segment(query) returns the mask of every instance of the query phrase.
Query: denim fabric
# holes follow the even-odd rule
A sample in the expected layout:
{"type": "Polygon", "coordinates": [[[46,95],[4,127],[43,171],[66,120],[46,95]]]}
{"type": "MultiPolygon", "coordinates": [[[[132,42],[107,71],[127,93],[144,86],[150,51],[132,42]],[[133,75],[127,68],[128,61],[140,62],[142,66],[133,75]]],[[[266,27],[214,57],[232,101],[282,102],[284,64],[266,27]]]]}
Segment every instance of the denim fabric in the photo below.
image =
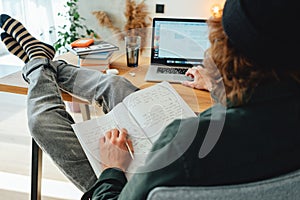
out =
{"type": "Polygon", "coordinates": [[[23,69],[23,77],[29,83],[27,101],[28,106],[27,111],[29,128],[32,136],[44,152],[50,156],[59,168],[80,190],[85,191],[95,183],[97,179],[77,138],[71,126],[75,122],[66,110],[64,102],[61,96],[61,90],[65,91],[90,102],[97,102],[104,101],[107,106],[106,110],[110,110],[125,97],[138,89],[127,80],[122,77],[113,75],[105,75],[98,71],[82,68],[68,64],[63,61],[51,61],[47,59],[38,58],[40,59],[34,59],[25,65],[23,69]]]}

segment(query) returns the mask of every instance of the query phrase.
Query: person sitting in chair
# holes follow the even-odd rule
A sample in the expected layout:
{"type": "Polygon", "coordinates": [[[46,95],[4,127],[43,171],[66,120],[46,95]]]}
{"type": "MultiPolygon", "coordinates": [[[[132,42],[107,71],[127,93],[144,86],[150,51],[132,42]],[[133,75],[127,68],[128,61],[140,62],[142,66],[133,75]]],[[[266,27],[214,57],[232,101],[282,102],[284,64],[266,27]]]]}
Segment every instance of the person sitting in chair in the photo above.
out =
{"type": "Polygon", "coordinates": [[[244,183],[262,180],[288,173],[300,169],[300,137],[299,133],[300,115],[300,68],[297,58],[297,52],[291,50],[299,44],[299,32],[294,25],[298,22],[296,6],[289,0],[268,1],[248,0],[226,0],[221,18],[209,18],[207,22],[210,28],[209,37],[211,45],[207,50],[203,66],[189,70],[186,75],[194,77],[194,81],[183,83],[188,86],[209,90],[216,103],[197,117],[176,120],[167,126],[152,148],[153,155],[147,157],[145,165],[140,168],[127,180],[125,173],[130,163],[131,159],[125,145],[128,140],[126,130],[111,129],[99,140],[103,171],[97,181],[71,127],[74,122],[65,110],[59,91],[63,89],[84,98],[97,101],[102,99],[110,109],[129,94],[139,89],[122,77],[105,75],[76,67],[61,61],[52,61],[55,52],[52,47],[33,38],[19,22],[6,15],[1,15],[0,24],[5,33],[0,36],[10,51],[26,62],[23,71],[24,79],[29,83],[28,102],[28,114],[30,131],[43,150],[47,152],[63,171],[84,193],[81,199],[146,199],[149,191],[158,186],[212,186],[244,183]],[[79,78],[81,86],[78,90],[76,82],[79,78]]]}

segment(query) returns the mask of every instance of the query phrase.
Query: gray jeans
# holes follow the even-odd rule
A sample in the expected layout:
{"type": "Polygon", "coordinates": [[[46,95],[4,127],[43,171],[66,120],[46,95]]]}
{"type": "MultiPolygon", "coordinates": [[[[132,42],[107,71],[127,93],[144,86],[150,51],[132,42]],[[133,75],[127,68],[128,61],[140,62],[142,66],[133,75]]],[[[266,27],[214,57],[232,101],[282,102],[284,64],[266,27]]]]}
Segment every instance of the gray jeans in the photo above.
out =
{"type": "Polygon", "coordinates": [[[42,59],[35,59],[26,64],[23,69],[23,77],[29,83],[27,105],[28,103],[27,112],[29,129],[33,137],[42,150],[47,153],[66,176],[72,182],[83,192],[93,185],[97,179],[77,138],[71,126],[75,122],[66,110],[64,102],[61,96],[61,89],[76,96],[92,102],[104,102],[109,110],[122,101],[124,97],[139,89],[133,85],[126,79],[122,77],[113,75],[107,75],[98,71],[82,68],[68,64],[63,61],[53,61],[42,59]]]}

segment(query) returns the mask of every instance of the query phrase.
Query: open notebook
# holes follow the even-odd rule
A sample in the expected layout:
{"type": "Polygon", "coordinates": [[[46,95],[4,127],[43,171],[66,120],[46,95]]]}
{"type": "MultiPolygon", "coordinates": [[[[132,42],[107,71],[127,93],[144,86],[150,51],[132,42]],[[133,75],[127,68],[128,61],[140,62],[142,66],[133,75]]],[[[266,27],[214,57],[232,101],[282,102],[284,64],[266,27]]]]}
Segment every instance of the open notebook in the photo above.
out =
{"type": "Polygon", "coordinates": [[[189,78],[184,75],[188,68],[199,65],[202,63],[204,57],[204,53],[209,44],[208,35],[208,27],[205,19],[170,18],[153,18],[152,42],[151,45],[151,62],[144,80],[157,82],[166,81],[175,83],[179,83],[185,80],[189,80],[189,78]]]}
{"type": "Polygon", "coordinates": [[[101,160],[99,152],[99,138],[103,136],[109,130],[113,128],[126,128],[132,141],[134,149],[134,158],[128,170],[132,173],[138,167],[143,166],[145,160],[151,149],[153,144],[160,136],[167,125],[176,119],[182,119],[190,117],[196,117],[194,112],[176,91],[168,82],[162,82],[128,95],[122,102],[117,105],[108,113],[102,116],[86,121],[74,124],[72,126],[78,139],[90,162],[97,176],[101,173],[101,160]]]}

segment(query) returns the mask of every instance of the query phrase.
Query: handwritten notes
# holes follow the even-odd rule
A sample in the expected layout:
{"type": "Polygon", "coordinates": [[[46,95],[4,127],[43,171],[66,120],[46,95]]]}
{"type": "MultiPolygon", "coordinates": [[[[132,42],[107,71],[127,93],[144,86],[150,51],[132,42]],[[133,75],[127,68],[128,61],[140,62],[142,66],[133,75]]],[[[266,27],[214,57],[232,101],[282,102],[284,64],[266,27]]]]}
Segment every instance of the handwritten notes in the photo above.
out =
{"type": "Polygon", "coordinates": [[[107,114],[98,118],[71,125],[72,126],[84,150],[88,156],[88,158],[96,174],[100,171],[99,164],[101,161],[99,150],[99,138],[105,134],[109,130],[116,128],[126,128],[128,132],[129,137],[132,141],[134,149],[135,158],[133,169],[144,164],[144,160],[151,149],[154,142],[159,138],[165,127],[175,119],[180,119],[188,117],[196,117],[194,113],[172,87],[169,83],[163,82],[134,93],[128,96],[120,103],[116,106],[107,114]]]}

